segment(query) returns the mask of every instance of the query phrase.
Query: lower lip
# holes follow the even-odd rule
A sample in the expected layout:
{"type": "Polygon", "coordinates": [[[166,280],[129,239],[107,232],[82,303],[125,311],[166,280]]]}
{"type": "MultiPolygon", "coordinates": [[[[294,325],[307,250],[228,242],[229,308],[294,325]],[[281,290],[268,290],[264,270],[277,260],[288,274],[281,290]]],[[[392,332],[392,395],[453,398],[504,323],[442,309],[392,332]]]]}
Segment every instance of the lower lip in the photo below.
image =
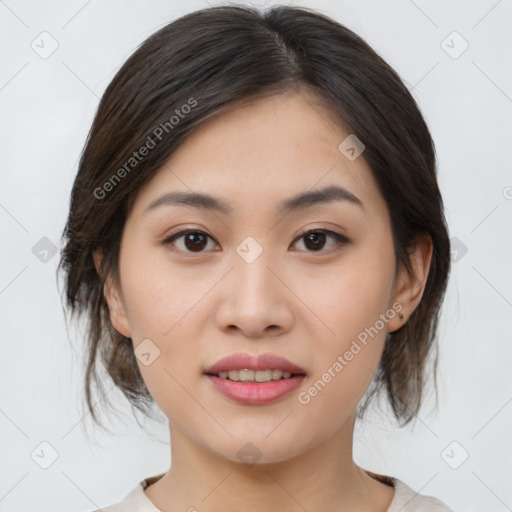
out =
{"type": "Polygon", "coordinates": [[[257,382],[250,382],[232,381],[215,376],[207,375],[208,378],[219,392],[225,396],[239,403],[258,405],[270,403],[275,401],[285,396],[300,386],[306,375],[298,375],[285,379],[261,383],[257,382]]]}

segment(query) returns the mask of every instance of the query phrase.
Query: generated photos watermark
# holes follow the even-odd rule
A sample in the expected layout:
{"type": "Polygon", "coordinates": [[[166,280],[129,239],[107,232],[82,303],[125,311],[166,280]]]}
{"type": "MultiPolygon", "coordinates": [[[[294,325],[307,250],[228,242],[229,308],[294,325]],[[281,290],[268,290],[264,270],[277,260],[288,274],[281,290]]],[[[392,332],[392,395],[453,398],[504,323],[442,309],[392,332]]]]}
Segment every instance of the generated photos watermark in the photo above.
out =
{"type": "Polygon", "coordinates": [[[357,335],[357,340],[353,340],[349,349],[345,351],[342,355],[338,355],[336,359],[314,384],[305,391],[300,392],[297,396],[299,403],[305,405],[310,403],[311,399],[324,389],[328,383],[338,375],[361,351],[368,343],[369,337],[372,339],[381,331],[386,327],[387,323],[395,317],[403,308],[402,304],[395,302],[386,312],[380,315],[378,320],[371,326],[366,328],[357,335]]]}
{"type": "Polygon", "coordinates": [[[158,143],[178,125],[191,111],[198,104],[196,99],[190,97],[184,105],[174,111],[176,115],[172,115],[169,119],[155,127],[147,138],[145,143],[136,151],[134,151],[131,157],[100,187],[95,188],[93,193],[96,199],[101,200],[105,198],[108,192],[112,191],[116,185],[142,161],[158,143]]]}

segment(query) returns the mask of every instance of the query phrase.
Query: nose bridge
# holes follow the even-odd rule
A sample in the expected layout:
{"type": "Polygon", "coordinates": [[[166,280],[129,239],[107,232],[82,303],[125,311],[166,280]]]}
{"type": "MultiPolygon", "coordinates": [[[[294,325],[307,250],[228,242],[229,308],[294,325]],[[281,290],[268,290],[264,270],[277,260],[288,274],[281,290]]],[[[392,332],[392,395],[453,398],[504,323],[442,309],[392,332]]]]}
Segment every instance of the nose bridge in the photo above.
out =
{"type": "Polygon", "coordinates": [[[245,291],[258,292],[258,293],[266,291],[268,292],[275,291],[271,281],[274,276],[268,267],[272,267],[272,259],[271,249],[263,245],[263,237],[259,237],[259,241],[256,237],[249,235],[235,248],[236,256],[234,263],[234,274],[237,281],[237,291],[241,288],[246,287],[245,291]]]}
{"type": "Polygon", "coordinates": [[[286,302],[286,288],[274,274],[279,274],[279,264],[274,259],[271,249],[267,249],[254,236],[247,236],[235,249],[232,261],[232,269],[229,275],[228,288],[223,296],[224,303],[218,312],[217,320],[221,328],[237,326],[247,337],[258,337],[264,335],[268,327],[283,329],[290,327],[293,317],[291,311],[286,302]]]}

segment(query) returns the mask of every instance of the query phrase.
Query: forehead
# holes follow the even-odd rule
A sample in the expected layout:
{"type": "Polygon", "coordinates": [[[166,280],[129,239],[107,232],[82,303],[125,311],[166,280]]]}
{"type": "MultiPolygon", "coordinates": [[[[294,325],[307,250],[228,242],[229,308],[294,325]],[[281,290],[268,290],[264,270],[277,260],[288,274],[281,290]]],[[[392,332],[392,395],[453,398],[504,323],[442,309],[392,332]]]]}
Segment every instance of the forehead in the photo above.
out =
{"type": "Polygon", "coordinates": [[[308,190],[318,189],[337,184],[345,188],[370,206],[384,206],[369,166],[361,156],[351,162],[337,147],[351,134],[314,93],[302,89],[262,99],[248,100],[230,105],[225,111],[206,121],[173,153],[167,162],[139,192],[134,209],[141,214],[156,197],[168,191],[203,192],[229,200],[233,204],[248,207],[267,202],[281,202],[284,197],[289,197],[308,190]]]}

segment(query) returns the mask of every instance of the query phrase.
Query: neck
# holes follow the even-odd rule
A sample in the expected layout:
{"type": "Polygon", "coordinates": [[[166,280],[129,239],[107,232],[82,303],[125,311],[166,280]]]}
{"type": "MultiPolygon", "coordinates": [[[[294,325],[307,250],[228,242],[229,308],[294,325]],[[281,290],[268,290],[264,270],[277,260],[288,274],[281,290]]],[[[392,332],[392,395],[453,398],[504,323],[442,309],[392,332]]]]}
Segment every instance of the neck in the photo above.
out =
{"type": "Polygon", "coordinates": [[[172,461],[170,470],[158,481],[146,489],[146,494],[158,508],[166,512],[197,509],[203,512],[212,512],[220,510],[269,511],[291,512],[308,510],[343,511],[371,511],[382,512],[386,511],[393,497],[393,489],[373,479],[352,461],[352,443],[353,419],[326,442],[286,461],[249,465],[228,460],[196,444],[180,431],[170,428],[172,461]]]}

